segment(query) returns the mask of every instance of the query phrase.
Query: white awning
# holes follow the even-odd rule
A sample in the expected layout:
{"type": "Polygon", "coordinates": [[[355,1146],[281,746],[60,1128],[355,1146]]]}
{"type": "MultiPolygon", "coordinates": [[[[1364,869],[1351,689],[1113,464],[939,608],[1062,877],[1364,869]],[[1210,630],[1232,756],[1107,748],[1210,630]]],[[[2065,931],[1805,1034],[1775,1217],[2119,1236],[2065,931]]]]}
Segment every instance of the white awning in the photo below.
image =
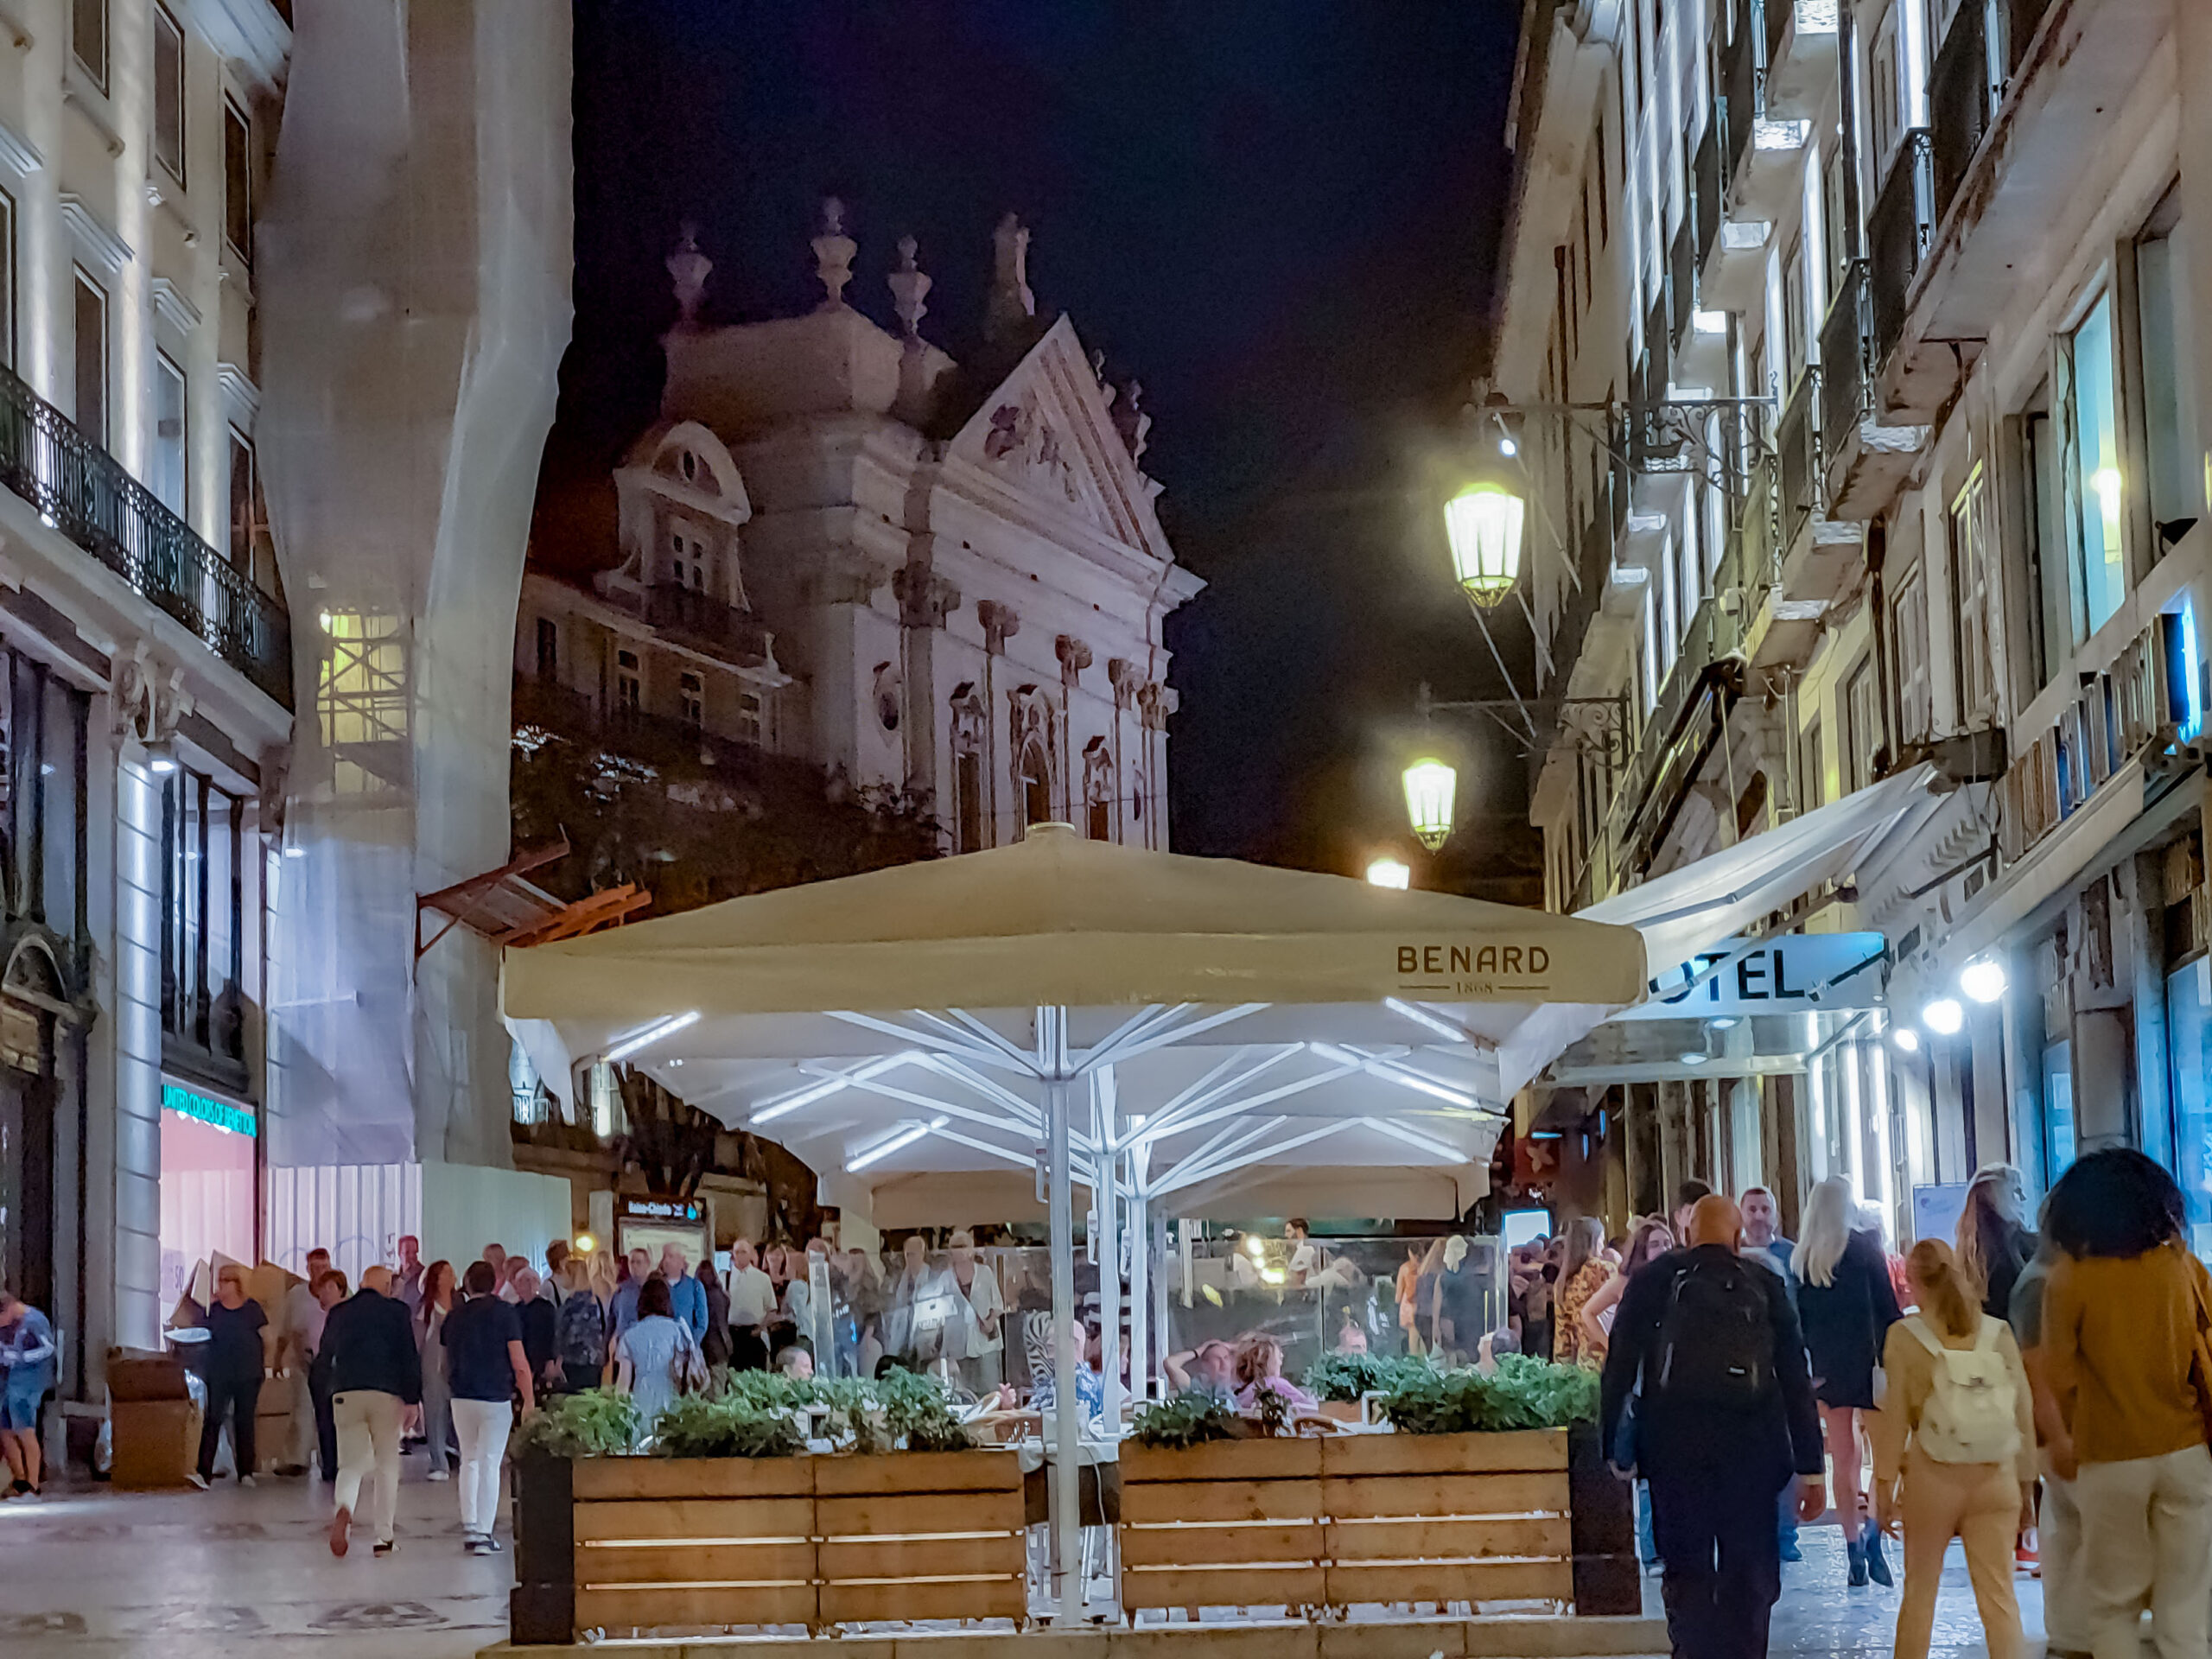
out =
{"type": "MultiPolygon", "coordinates": [[[[1578,918],[1635,927],[1642,935],[1653,973],[1663,973],[1730,938],[1770,912],[1787,909],[1801,897],[1848,874],[1900,821],[1927,800],[1936,773],[1924,763],[1585,909],[1578,918]]],[[[1555,1004],[1534,1013],[1499,1048],[1500,1085],[1510,1089],[1535,1077],[1609,1016],[1612,1009],[1595,1004],[1555,1004]]]]}

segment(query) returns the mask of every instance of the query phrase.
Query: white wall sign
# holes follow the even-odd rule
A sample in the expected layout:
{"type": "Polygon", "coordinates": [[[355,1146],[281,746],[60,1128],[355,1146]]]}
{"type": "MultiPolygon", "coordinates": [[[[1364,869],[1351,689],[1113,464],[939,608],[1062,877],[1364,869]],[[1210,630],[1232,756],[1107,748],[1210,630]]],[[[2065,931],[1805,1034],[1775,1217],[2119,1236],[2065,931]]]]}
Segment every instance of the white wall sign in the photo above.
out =
{"type": "Polygon", "coordinates": [[[1879,1006],[1884,983],[1885,935],[1867,932],[1782,935],[1756,941],[1732,939],[1650,981],[1649,1000],[1617,1015],[1622,1019],[1702,1018],[1860,1009],[1879,1006]]]}

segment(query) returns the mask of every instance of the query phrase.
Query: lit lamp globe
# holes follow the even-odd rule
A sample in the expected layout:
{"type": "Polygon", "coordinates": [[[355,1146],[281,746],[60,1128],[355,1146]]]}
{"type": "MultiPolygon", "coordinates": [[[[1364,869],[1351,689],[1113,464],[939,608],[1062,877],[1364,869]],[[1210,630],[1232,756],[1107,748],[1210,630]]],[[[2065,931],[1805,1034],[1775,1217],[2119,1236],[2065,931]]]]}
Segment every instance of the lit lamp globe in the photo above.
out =
{"type": "Polygon", "coordinates": [[[1488,480],[1470,484],[1447,502],[1445,510],[1448,541],[1458,582],[1474,607],[1488,609],[1503,602],[1517,580],[1525,508],[1523,498],[1499,481],[1488,480]]]}
{"type": "Polygon", "coordinates": [[[1376,857],[1369,862],[1364,872],[1366,882],[1376,886],[1401,891],[1410,889],[1411,869],[1402,860],[1386,855],[1376,857]]]}
{"type": "Polygon", "coordinates": [[[1410,824],[1423,846],[1433,851],[1441,847],[1452,834],[1456,791],[1456,771],[1450,765],[1433,758],[1423,758],[1407,767],[1402,778],[1410,824]]]}

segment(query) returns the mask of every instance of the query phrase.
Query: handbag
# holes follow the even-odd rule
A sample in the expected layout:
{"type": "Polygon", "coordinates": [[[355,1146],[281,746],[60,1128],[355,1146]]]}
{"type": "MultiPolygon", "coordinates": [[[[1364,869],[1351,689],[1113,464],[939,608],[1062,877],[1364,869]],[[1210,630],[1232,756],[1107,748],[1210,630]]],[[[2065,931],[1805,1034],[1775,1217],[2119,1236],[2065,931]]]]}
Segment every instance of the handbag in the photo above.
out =
{"type": "Polygon", "coordinates": [[[678,1396],[704,1393],[710,1384],[710,1375],[703,1357],[688,1325],[678,1320],[677,1324],[679,1333],[676,1351],[670,1362],[670,1381],[678,1396]]]}

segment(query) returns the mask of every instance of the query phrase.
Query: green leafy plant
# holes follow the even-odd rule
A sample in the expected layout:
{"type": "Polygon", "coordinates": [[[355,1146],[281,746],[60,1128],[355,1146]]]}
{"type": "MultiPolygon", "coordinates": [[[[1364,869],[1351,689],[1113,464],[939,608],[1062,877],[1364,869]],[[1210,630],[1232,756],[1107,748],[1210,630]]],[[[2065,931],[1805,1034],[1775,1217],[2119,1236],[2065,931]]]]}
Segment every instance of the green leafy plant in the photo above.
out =
{"type": "Polygon", "coordinates": [[[1405,1373],[1396,1379],[1384,1396],[1382,1406],[1392,1423],[1407,1433],[1427,1433],[1508,1431],[1564,1427],[1597,1417],[1599,1379],[1593,1372],[1527,1356],[1499,1356],[1495,1373],[1486,1375],[1471,1368],[1405,1373]]]}
{"type": "Polygon", "coordinates": [[[1377,1356],[1364,1354],[1330,1354],[1308,1369],[1303,1377],[1304,1387],[1320,1400],[1344,1402],[1355,1402],[1368,1392],[1391,1390],[1402,1379],[1433,1371],[1427,1359],[1416,1357],[1377,1356]]]}
{"type": "Polygon", "coordinates": [[[761,1458],[794,1456],[804,1450],[804,1436],[787,1408],[760,1407],[728,1392],[719,1395],[696,1395],[677,1398],[656,1419],[654,1451],[657,1455],[676,1458],[761,1458]]]}
{"type": "Polygon", "coordinates": [[[632,1450],[642,1425],[634,1402],[626,1395],[607,1389],[594,1389],[555,1397],[524,1421],[518,1437],[519,1447],[525,1452],[536,1451],[566,1459],[621,1455],[632,1450]]]}
{"type": "Polygon", "coordinates": [[[1217,1395],[1205,1390],[1190,1389],[1139,1410],[1133,1418],[1132,1434],[1139,1444],[1155,1449],[1183,1449],[1214,1441],[1242,1437],[1244,1431],[1231,1408],[1217,1395]]]}
{"type": "Polygon", "coordinates": [[[913,1451],[953,1451],[968,1449],[974,1444],[954,1413],[947,1390],[933,1377],[896,1370],[876,1382],[874,1386],[881,1411],[884,1431],[894,1442],[913,1451]]]}

